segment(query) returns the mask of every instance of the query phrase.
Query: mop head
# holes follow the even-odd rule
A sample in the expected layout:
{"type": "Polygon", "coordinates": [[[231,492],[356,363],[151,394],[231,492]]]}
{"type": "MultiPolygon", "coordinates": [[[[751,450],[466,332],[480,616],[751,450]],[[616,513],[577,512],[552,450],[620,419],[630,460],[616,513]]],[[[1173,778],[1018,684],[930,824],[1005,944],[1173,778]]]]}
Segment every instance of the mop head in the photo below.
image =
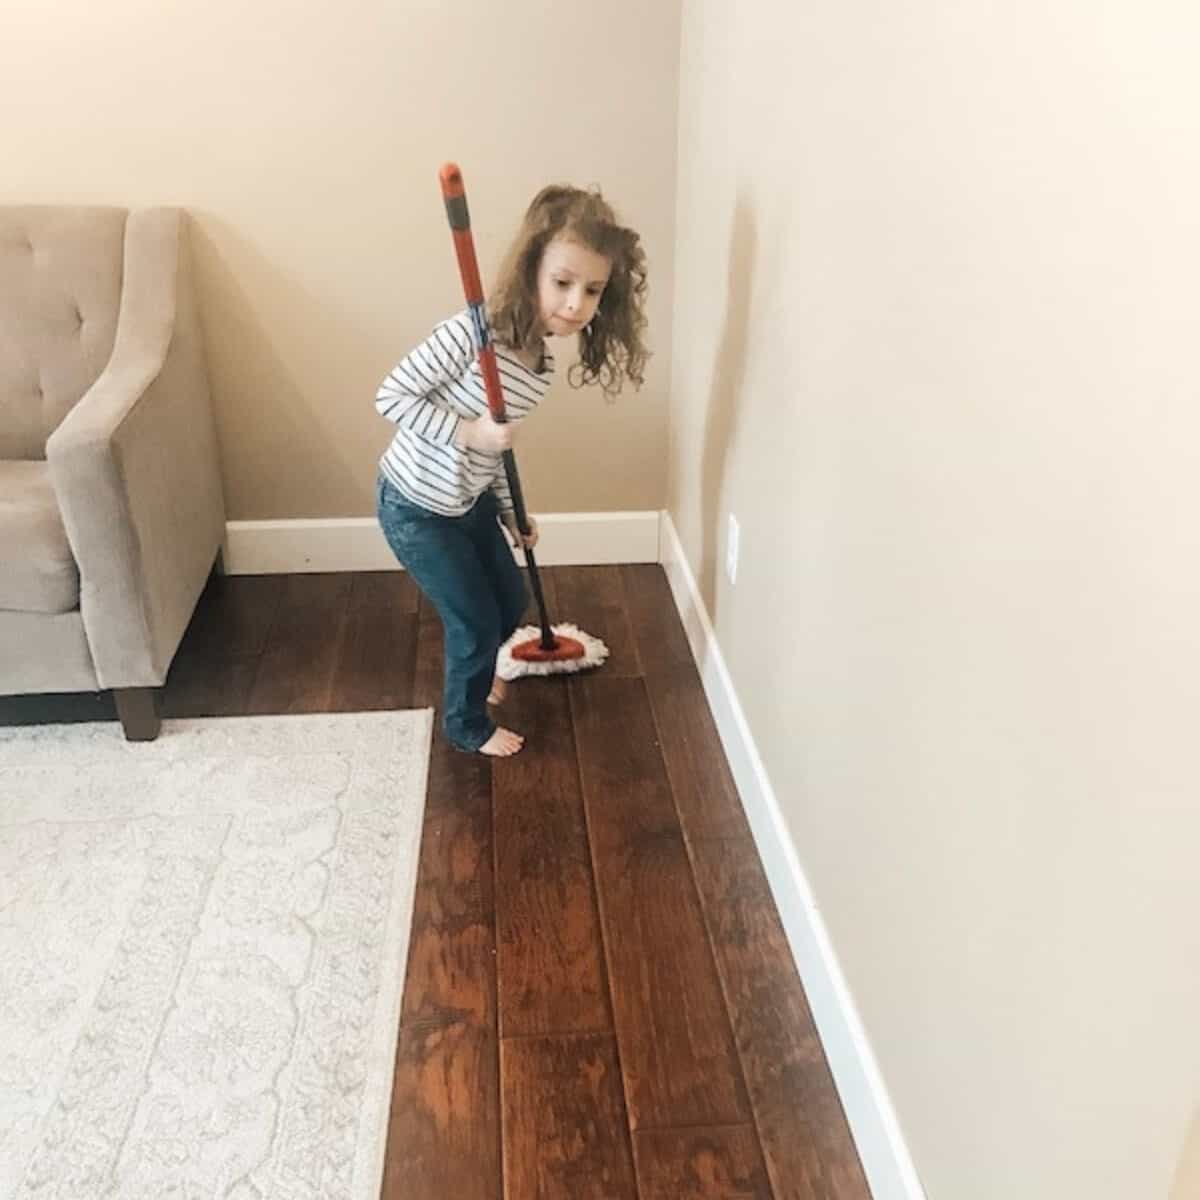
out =
{"type": "Polygon", "coordinates": [[[507,682],[528,675],[546,675],[577,672],[599,666],[607,659],[609,652],[604,642],[586,633],[572,624],[566,623],[550,626],[555,639],[555,648],[548,651],[541,649],[541,629],[531,625],[517,629],[512,636],[501,648],[497,656],[496,675],[507,682]]]}

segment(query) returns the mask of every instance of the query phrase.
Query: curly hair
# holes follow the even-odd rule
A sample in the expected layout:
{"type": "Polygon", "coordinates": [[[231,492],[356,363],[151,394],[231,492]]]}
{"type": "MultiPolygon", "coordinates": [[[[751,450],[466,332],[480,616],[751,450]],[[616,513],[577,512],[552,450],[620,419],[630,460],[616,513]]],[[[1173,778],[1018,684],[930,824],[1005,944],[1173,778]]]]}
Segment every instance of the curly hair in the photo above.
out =
{"type": "Polygon", "coordinates": [[[488,307],[491,326],[498,340],[513,348],[539,356],[543,350],[538,298],[538,273],[545,248],[558,236],[576,241],[611,262],[611,274],[590,324],[580,332],[580,361],[572,366],[567,376],[573,387],[598,383],[607,397],[618,395],[627,380],[639,389],[649,355],[643,341],[647,279],[646,258],[637,232],[620,225],[613,210],[598,191],[562,185],[552,185],[542,189],[532,201],[500,271],[488,307]]]}

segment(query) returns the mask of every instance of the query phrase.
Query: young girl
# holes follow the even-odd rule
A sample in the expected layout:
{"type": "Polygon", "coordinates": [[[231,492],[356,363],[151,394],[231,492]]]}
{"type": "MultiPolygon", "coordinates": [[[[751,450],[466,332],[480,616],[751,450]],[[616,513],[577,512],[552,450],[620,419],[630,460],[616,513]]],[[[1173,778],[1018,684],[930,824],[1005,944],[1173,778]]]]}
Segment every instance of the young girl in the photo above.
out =
{"type": "MultiPolygon", "coordinates": [[[[376,407],[399,428],[379,464],[378,519],[391,548],[439,613],[444,629],[445,674],[443,723],[448,740],[462,750],[507,757],[522,748],[523,736],[494,724],[487,707],[502,702],[505,684],[493,677],[497,651],[519,625],[527,603],[524,583],[497,520],[519,539],[501,456],[514,443],[515,428],[547,393],[555,365],[544,338],[579,336],[580,360],[567,375],[573,386],[598,382],[607,395],[616,395],[627,380],[640,387],[647,355],[643,342],[646,265],[637,233],[621,226],[600,193],[552,185],[533,198],[488,305],[508,421],[499,425],[489,415],[473,325],[466,310],[436,326],[431,336],[394,368],[377,392],[376,407]]],[[[531,517],[525,544],[537,543],[537,526],[531,517]]]]}

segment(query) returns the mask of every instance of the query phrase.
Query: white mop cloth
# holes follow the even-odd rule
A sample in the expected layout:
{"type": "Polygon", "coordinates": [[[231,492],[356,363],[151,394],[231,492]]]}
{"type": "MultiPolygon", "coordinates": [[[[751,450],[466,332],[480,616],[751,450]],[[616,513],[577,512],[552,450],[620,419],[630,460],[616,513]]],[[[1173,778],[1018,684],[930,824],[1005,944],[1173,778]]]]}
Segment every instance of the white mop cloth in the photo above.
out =
{"type": "Polygon", "coordinates": [[[511,652],[513,646],[525,641],[541,638],[540,627],[530,625],[517,629],[512,636],[501,648],[497,657],[496,674],[501,680],[510,681],[527,675],[547,675],[576,672],[599,666],[608,658],[609,651],[604,642],[588,634],[571,623],[551,625],[551,632],[557,637],[572,638],[584,647],[583,657],[539,662],[514,659],[511,652]]]}

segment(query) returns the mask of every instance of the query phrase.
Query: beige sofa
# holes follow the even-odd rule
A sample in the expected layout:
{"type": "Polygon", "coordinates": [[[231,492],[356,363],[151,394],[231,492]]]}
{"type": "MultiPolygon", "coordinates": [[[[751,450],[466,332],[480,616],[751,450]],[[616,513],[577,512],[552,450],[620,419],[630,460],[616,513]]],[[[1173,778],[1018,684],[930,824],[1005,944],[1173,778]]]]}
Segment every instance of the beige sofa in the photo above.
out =
{"type": "Polygon", "coordinates": [[[113,690],[127,738],[155,738],[159,727],[154,689],[162,684],[223,539],[224,515],[212,412],[189,267],[186,218],[179,210],[0,206],[0,694],[113,690]]]}

